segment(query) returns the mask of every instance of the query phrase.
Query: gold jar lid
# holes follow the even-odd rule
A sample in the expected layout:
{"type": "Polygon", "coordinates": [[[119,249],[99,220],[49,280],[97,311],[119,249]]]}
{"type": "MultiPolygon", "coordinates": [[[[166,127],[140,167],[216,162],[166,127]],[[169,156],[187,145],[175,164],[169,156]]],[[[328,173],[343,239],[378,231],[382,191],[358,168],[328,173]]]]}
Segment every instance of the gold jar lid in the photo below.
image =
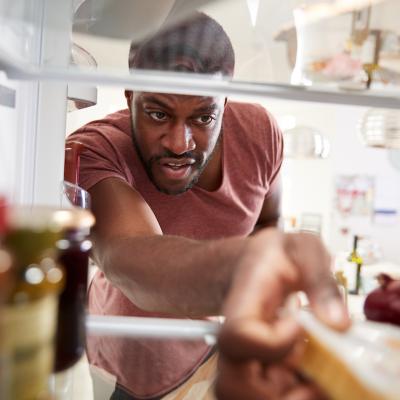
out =
{"type": "Polygon", "coordinates": [[[85,229],[89,230],[94,225],[95,219],[93,215],[89,210],[77,208],[69,209],[62,209],[45,206],[36,206],[32,207],[20,206],[10,207],[7,218],[8,224],[12,229],[28,229],[34,231],[38,231],[47,230],[57,232],[69,229],[85,229]]]}
{"type": "Polygon", "coordinates": [[[90,211],[83,209],[60,209],[44,206],[27,207],[21,206],[10,207],[7,217],[7,231],[4,240],[6,246],[13,255],[16,263],[21,266],[38,261],[47,250],[53,249],[58,241],[63,238],[66,232],[70,230],[75,230],[84,235],[89,234],[90,228],[94,223],[95,219],[90,211]]]}

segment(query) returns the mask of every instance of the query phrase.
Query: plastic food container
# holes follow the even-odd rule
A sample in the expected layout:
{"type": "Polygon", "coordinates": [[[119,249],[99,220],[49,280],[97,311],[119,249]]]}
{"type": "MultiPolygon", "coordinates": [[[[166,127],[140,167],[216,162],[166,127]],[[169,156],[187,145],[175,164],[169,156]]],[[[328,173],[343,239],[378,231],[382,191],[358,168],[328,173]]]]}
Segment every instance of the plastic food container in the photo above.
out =
{"type": "Polygon", "coordinates": [[[333,400],[349,399],[354,400],[394,400],[400,398],[400,329],[391,325],[364,321],[355,322],[348,332],[343,333],[335,332],[322,324],[312,314],[302,311],[299,315],[299,320],[305,329],[308,337],[305,352],[301,361],[301,369],[322,387],[333,400]]]}

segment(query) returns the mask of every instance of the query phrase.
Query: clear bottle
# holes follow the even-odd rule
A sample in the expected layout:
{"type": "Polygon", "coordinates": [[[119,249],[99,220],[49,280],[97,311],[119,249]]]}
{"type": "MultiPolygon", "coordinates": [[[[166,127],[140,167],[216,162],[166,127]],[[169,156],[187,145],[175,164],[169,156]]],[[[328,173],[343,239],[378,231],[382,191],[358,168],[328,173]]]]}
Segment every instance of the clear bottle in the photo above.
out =
{"type": "Polygon", "coordinates": [[[4,244],[12,258],[12,269],[14,276],[14,282],[7,296],[0,319],[0,330],[3,331],[2,354],[8,362],[5,367],[8,377],[6,382],[1,382],[7,386],[4,396],[4,400],[30,400],[47,399],[49,394],[48,387],[48,380],[53,366],[54,356],[54,346],[53,341],[55,333],[58,301],[58,296],[62,289],[64,282],[64,271],[56,262],[56,251],[55,244],[59,239],[62,232],[58,214],[56,210],[48,208],[13,208],[10,213],[7,232],[4,238],[4,244]]]}

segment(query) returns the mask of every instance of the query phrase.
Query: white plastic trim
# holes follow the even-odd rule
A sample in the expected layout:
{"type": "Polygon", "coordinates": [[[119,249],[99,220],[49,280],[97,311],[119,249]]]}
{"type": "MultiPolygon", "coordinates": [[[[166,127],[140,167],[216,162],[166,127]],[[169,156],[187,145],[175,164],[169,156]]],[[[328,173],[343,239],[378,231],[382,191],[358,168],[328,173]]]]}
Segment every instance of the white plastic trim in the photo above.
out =
{"type": "Polygon", "coordinates": [[[115,337],[134,338],[178,339],[191,340],[204,340],[210,344],[214,344],[219,330],[221,326],[220,322],[182,319],[158,318],[131,317],[125,316],[110,316],[88,315],[86,321],[87,334],[92,335],[111,336],[115,337]]]}

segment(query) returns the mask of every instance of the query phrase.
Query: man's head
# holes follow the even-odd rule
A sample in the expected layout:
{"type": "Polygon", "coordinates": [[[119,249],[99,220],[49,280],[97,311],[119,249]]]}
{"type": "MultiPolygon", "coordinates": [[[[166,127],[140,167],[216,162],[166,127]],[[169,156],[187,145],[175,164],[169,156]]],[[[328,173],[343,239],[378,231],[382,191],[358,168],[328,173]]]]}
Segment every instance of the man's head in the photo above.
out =
{"type": "MultiPolygon", "coordinates": [[[[221,131],[225,100],[222,96],[212,97],[178,95],[127,91],[126,96],[131,113],[133,142],[150,179],[160,191],[169,194],[183,193],[197,183],[200,177],[212,180],[215,169],[206,168],[216,147],[221,131]]],[[[179,24],[159,32],[139,46],[131,45],[129,68],[155,70],[191,72],[232,76],[234,68],[234,52],[230,41],[223,29],[217,22],[201,13],[179,24]]]]}
{"type": "Polygon", "coordinates": [[[129,59],[129,68],[134,69],[139,69],[194,72],[208,74],[221,74],[229,77],[233,75],[235,60],[234,51],[230,40],[222,26],[213,19],[202,13],[197,13],[189,18],[175,25],[162,29],[153,36],[140,44],[132,43],[130,48],[129,59]]]}

